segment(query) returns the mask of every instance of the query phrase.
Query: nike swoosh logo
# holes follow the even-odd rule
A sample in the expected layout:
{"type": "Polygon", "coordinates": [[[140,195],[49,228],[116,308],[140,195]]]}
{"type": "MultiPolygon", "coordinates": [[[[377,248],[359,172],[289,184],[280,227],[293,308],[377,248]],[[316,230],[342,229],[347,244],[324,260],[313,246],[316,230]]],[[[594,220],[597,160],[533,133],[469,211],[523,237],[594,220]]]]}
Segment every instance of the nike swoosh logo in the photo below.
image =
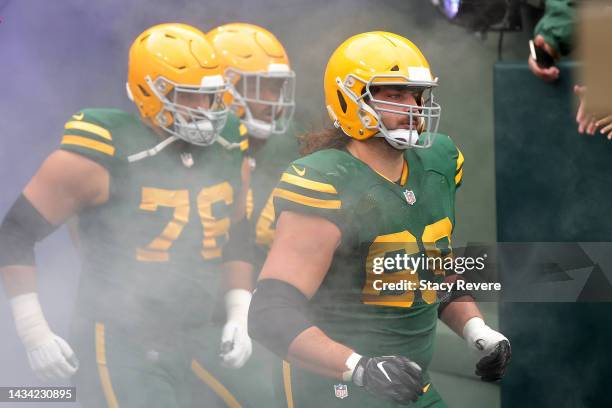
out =
{"type": "Polygon", "coordinates": [[[82,120],[84,116],[84,113],[78,113],[80,114],[76,114],[72,115],[73,118],[77,120],[82,120]]]}
{"type": "Polygon", "coordinates": [[[429,390],[429,389],[431,385],[431,383],[430,383],[426,385],[425,385],[422,390],[424,394],[425,393],[429,390]]]}
{"type": "Polygon", "coordinates": [[[379,369],[385,376],[388,380],[389,382],[393,382],[392,381],[383,366],[385,362],[386,361],[382,361],[376,364],[379,369]]]}
{"type": "Polygon", "coordinates": [[[293,169],[298,175],[303,177],[305,175],[306,169],[304,168],[300,170],[295,166],[293,164],[292,167],[293,169]]]}

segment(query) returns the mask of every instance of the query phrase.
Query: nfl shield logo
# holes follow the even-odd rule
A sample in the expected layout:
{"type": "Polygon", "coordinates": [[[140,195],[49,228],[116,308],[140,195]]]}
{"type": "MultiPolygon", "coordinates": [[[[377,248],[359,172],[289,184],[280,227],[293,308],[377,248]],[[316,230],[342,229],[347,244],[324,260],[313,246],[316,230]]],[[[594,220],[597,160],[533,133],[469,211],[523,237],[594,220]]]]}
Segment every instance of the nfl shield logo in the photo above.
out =
{"type": "Polygon", "coordinates": [[[408,204],[410,205],[414,205],[416,201],[416,198],[414,192],[411,190],[405,190],[403,193],[405,197],[408,204]]]}
{"type": "Polygon", "coordinates": [[[336,384],[338,385],[334,385],[335,396],[340,399],[344,399],[344,398],[348,397],[348,390],[347,385],[343,384],[336,384]]]}

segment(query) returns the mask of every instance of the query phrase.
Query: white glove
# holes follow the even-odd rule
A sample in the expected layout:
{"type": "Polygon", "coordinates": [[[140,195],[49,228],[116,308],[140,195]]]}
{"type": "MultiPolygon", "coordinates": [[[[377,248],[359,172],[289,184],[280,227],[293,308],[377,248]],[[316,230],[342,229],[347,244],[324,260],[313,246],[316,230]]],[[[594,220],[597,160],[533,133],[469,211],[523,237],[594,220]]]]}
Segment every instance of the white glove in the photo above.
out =
{"type": "Polygon", "coordinates": [[[476,366],[476,375],[480,376],[483,381],[496,381],[502,378],[511,359],[511,349],[509,340],[503,335],[487,326],[481,318],[477,317],[472,317],[465,325],[463,331],[463,336],[471,350],[478,354],[479,360],[476,366]]]}
{"type": "Polygon", "coordinates": [[[29,293],[13,297],[10,301],[17,332],[26,350],[30,366],[37,376],[43,381],[64,380],[70,378],[78,369],[79,363],[73,351],[66,341],[52,332],[45,319],[36,293],[29,293]]]}
{"type": "Polygon", "coordinates": [[[481,358],[487,356],[493,352],[498,343],[504,340],[509,341],[504,335],[488,327],[480,317],[472,317],[465,325],[463,331],[463,337],[467,342],[469,347],[481,358]]]}
{"type": "Polygon", "coordinates": [[[242,367],[250,357],[252,352],[252,343],[248,333],[247,323],[249,306],[252,295],[249,291],[242,289],[232,289],[226,293],[225,298],[227,317],[227,321],[223,329],[221,340],[221,354],[222,364],[227,367],[237,369],[242,367]]]}

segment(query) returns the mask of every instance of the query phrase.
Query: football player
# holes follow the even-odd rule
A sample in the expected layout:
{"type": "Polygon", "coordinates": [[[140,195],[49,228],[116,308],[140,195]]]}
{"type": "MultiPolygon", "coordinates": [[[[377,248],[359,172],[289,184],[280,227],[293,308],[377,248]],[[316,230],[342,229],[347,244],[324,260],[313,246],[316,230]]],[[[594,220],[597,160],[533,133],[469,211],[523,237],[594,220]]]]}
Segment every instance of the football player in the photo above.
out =
{"type": "MultiPolygon", "coordinates": [[[[251,231],[256,244],[251,259],[255,271],[259,272],[273,238],[274,211],[271,194],[280,176],[288,164],[298,157],[298,146],[295,127],[292,118],[295,107],[294,91],[295,87],[295,73],[291,68],[286,51],[278,39],[266,29],[255,25],[243,23],[231,23],[215,28],[208,33],[207,37],[225,63],[233,100],[232,109],[241,121],[241,129],[249,138],[248,160],[250,167],[250,175],[247,213],[251,221],[251,231]]],[[[228,320],[221,334],[222,345],[233,344],[222,356],[225,366],[242,369],[237,373],[219,368],[218,375],[240,395],[249,395],[252,406],[274,406],[285,400],[281,389],[277,389],[277,397],[273,396],[278,381],[259,382],[257,376],[280,379],[282,361],[257,343],[252,343],[253,355],[249,361],[235,357],[246,355],[239,349],[251,343],[246,341],[236,341],[237,333],[234,329],[235,314],[227,307],[228,320]]],[[[256,277],[252,277],[252,286],[241,295],[248,299],[256,277]]],[[[231,301],[226,298],[226,305],[232,305],[231,301]]],[[[241,335],[248,337],[246,330],[241,335]]],[[[227,295],[238,292],[234,290],[227,295]]]]}
{"type": "MultiPolygon", "coordinates": [[[[241,169],[249,140],[239,134],[240,123],[224,102],[228,87],[222,63],[202,31],[183,24],[161,24],[144,31],[132,44],[129,55],[127,93],[138,109],[138,115],[114,109],[83,109],[67,120],[59,149],[50,154],[9,211],[0,228],[0,265],[18,333],[24,345],[32,368],[44,380],[64,379],[73,375],[83,406],[175,407],[180,406],[236,406],[236,399],[207,369],[198,356],[210,349],[218,353],[218,344],[203,343],[224,262],[231,273],[243,274],[241,266],[231,255],[241,251],[239,241],[227,237],[241,234],[246,206],[246,187],[242,185],[241,169]],[[71,344],[55,334],[46,321],[36,294],[34,245],[73,216],[78,216],[78,241],[83,260],[71,344]]],[[[248,306],[238,300],[234,306],[245,314],[248,306]]]]}
{"type": "Polygon", "coordinates": [[[414,44],[401,36],[385,32],[370,32],[351,37],[338,47],[329,60],[323,79],[327,109],[336,129],[311,135],[312,145],[321,149],[292,163],[283,174],[274,194],[275,211],[278,217],[274,242],[263,267],[249,311],[249,331],[252,337],[292,363],[285,376],[285,384],[296,406],[323,406],[394,407],[412,402],[415,407],[446,407],[430,380],[426,370],[432,356],[436,324],[439,317],[467,341],[467,345],[481,356],[475,372],[487,381],[494,381],[501,377],[510,358],[510,345],[505,337],[487,326],[472,298],[466,292],[458,291],[440,301],[435,290],[382,290],[372,281],[395,282],[399,279],[443,281],[445,270],[386,270],[381,274],[374,273],[373,258],[426,253],[430,256],[442,256],[448,253],[453,226],[455,193],[462,179],[463,156],[448,136],[436,133],[441,108],[433,101],[432,89],[437,86],[426,59],[414,44]]]}

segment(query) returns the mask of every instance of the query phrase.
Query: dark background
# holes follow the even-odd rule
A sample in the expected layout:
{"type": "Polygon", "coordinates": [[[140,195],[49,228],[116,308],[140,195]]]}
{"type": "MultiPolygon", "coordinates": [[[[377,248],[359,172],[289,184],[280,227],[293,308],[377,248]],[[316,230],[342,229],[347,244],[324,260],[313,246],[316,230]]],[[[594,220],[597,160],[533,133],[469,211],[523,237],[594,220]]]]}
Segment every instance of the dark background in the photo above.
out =
{"type": "MultiPolygon", "coordinates": [[[[612,218],[609,213],[612,190],[609,177],[612,173],[612,144],[602,137],[578,137],[575,133],[574,108],[566,96],[571,95],[573,83],[568,75],[553,85],[545,84],[534,77],[524,64],[502,63],[496,65],[494,79],[495,101],[495,137],[498,242],[612,242],[612,218]]],[[[565,253],[548,257],[545,250],[534,259],[558,264],[545,278],[538,270],[530,279],[537,280],[571,285],[573,280],[565,271],[582,269],[588,277],[578,297],[582,303],[538,303],[524,302],[502,303],[500,309],[500,327],[513,341],[514,360],[501,388],[502,406],[567,407],[612,407],[612,395],[604,390],[610,385],[609,368],[612,364],[612,354],[608,351],[612,340],[612,306],[609,289],[612,271],[605,259],[595,265],[577,249],[568,244],[565,253]]],[[[577,65],[568,63],[561,66],[567,72],[577,71],[577,65]]],[[[511,270],[505,269],[505,281],[515,280],[511,270]]],[[[523,258],[534,256],[528,251],[520,251],[523,258]]]]}

